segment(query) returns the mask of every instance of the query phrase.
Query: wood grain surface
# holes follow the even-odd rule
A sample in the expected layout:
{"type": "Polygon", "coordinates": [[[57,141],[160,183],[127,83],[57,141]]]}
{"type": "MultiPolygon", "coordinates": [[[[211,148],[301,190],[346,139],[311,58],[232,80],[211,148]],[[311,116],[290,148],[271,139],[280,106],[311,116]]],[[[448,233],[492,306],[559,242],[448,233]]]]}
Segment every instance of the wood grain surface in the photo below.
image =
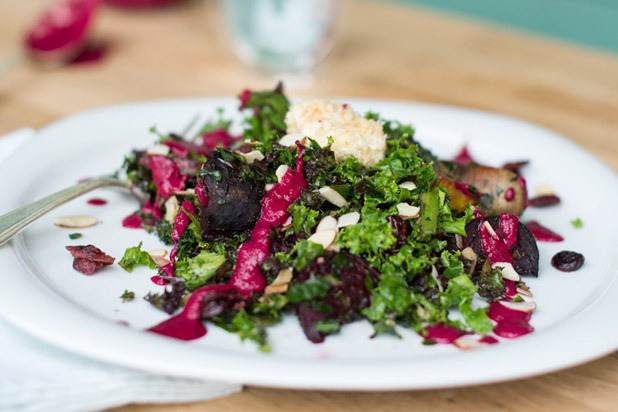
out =
{"type": "MultiPolygon", "coordinates": [[[[288,80],[288,92],[293,96],[312,94],[386,98],[434,102],[483,109],[519,117],[553,129],[587,149],[618,171],[618,56],[570,45],[392,3],[352,1],[343,4],[332,51],[310,76],[288,80]]],[[[237,94],[243,88],[271,87],[276,80],[242,65],[230,52],[217,8],[213,1],[194,1],[180,7],[159,11],[130,12],[106,7],[100,15],[95,33],[109,48],[103,61],[44,71],[24,60],[0,76],[0,134],[25,126],[39,127],[77,111],[120,102],[169,97],[237,94]]],[[[320,392],[247,388],[241,393],[217,400],[180,405],[131,405],[113,410],[117,412],[174,411],[332,411],[388,411],[411,410],[467,411],[484,410],[529,411],[550,410],[618,410],[618,358],[616,353],[590,363],[564,371],[524,380],[459,389],[379,393],[320,392]]],[[[0,1],[0,61],[18,51],[24,29],[49,0],[0,1]]]]}

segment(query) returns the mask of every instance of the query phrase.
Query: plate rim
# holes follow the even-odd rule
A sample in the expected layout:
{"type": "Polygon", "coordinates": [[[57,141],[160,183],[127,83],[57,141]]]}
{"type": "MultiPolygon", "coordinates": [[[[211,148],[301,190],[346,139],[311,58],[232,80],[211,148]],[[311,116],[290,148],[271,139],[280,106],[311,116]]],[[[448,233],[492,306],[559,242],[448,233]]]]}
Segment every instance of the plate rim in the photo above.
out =
{"type": "MultiPolygon", "coordinates": [[[[568,362],[550,365],[530,371],[516,368],[489,376],[464,381],[454,379],[437,382],[429,380],[425,385],[423,382],[397,381],[403,372],[400,367],[387,367],[393,374],[390,379],[384,379],[379,382],[368,382],[362,379],[353,383],[339,382],[333,379],[341,377],[336,373],[323,384],[312,379],[313,384],[301,379],[283,380],[271,372],[267,377],[262,373],[250,373],[242,378],[240,383],[258,386],[303,389],[344,390],[390,390],[439,388],[465,386],[523,378],[563,369],[602,357],[618,348],[618,331],[612,335],[614,341],[610,345],[609,340],[598,339],[595,350],[586,355],[573,358],[568,362]]],[[[13,325],[44,341],[87,357],[151,372],[169,374],[169,370],[165,368],[165,362],[154,362],[150,365],[145,365],[125,356],[121,358],[101,354],[93,358],[92,349],[85,349],[75,342],[66,342],[43,331],[31,322],[20,319],[20,315],[8,311],[5,305],[0,304],[0,314],[13,325]]],[[[618,181],[616,174],[611,168],[576,143],[565,138],[546,128],[521,119],[485,111],[446,105],[398,100],[338,97],[354,103],[360,101],[376,105],[385,104],[412,105],[437,109],[443,109],[474,113],[519,123],[546,133],[548,137],[559,140],[561,144],[568,144],[612,174],[614,179],[618,181]]],[[[223,100],[232,100],[230,96],[211,96],[150,100],[110,105],[84,111],[59,119],[41,129],[38,134],[43,134],[48,130],[90,113],[125,107],[209,101],[220,105],[223,100]]],[[[618,292],[618,283],[616,279],[618,264],[618,253],[615,253],[613,259],[609,264],[611,282],[603,292],[576,317],[585,316],[591,307],[608,303],[608,294],[618,292]]],[[[194,369],[179,373],[170,373],[179,376],[222,380],[236,383],[239,377],[237,372],[215,373],[194,369]]],[[[20,234],[11,244],[10,249],[16,260],[27,259],[19,264],[28,266],[27,258],[31,259],[20,234]]],[[[107,331],[117,333],[131,342],[137,331],[114,324],[106,319],[98,318],[114,328],[103,328],[107,331]]],[[[171,351],[179,342],[150,334],[142,333],[141,337],[161,347],[169,347],[171,351]]],[[[538,331],[530,337],[523,337],[507,344],[517,346],[522,350],[534,347],[529,342],[537,336],[548,331],[538,331]]],[[[425,359],[414,359],[406,362],[398,362],[415,364],[426,362],[425,359]]],[[[495,348],[489,347],[483,349],[484,353],[496,353],[495,348]]],[[[227,362],[229,355],[219,353],[215,354],[227,362]]],[[[0,248],[0,256],[6,255],[8,247],[0,248]]],[[[310,360],[314,365],[303,365],[310,370],[315,369],[315,360],[310,360]]],[[[613,250],[618,252],[618,242],[615,236],[613,250]]],[[[5,164],[0,165],[0,176],[8,166],[5,164]]],[[[45,319],[50,322],[53,315],[46,314],[45,319]]],[[[31,140],[19,153],[35,142],[31,140]]],[[[197,351],[213,350],[200,347],[197,351]]],[[[240,354],[234,354],[231,358],[238,358],[240,354]]],[[[380,359],[377,363],[390,363],[380,359]]],[[[352,370],[354,365],[345,365],[352,370]]],[[[473,359],[477,356],[470,356],[466,359],[473,359]]],[[[280,371],[280,365],[273,370],[280,371]]],[[[0,296],[6,295],[0,291],[0,296]]]]}

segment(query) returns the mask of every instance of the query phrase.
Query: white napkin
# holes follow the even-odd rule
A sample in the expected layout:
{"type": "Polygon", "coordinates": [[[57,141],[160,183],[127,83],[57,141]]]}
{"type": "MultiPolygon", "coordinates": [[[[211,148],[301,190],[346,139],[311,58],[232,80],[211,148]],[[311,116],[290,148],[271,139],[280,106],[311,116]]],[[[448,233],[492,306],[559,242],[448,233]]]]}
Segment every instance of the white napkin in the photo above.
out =
{"type": "MultiPolygon", "coordinates": [[[[131,403],[149,403],[186,402],[211,399],[240,391],[243,386],[190,379],[184,379],[153,375],[107,364],[81,357],[48,345],[27,335],[0,319],[0,411],[29,412],[51,412],[96,411],[131,403]]],[[[36,134],[33,129],[22,129],[0,138],[0,163],[36,134]]]]}

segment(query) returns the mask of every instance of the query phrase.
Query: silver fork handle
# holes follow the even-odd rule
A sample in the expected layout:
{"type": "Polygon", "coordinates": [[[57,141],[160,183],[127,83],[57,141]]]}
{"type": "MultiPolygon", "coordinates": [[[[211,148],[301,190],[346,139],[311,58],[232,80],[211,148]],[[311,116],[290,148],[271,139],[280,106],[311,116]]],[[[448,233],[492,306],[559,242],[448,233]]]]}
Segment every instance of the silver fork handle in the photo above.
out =
{"type": "Polygon", "coordinates": [[[129,188],[128,184],[118,179],[105,177],[89,180],[70,187],[31,203],[16,209],[4,215],[0,216],[0,246],[7,242],[16,235],[36,220],[57,207],[81,195],[98,188],[114,186],[129,188]]]}

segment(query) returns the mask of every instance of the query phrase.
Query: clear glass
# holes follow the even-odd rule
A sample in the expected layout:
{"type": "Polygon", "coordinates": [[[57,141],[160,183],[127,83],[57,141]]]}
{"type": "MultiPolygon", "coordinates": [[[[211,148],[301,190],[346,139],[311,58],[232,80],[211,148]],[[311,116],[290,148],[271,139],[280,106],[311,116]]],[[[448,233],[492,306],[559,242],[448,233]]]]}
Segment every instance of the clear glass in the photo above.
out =
{"type": "Polygon", "coordinates": [[[232,42],[234,50],[241,60],[270,73],[295,73],[308,71],[326,56],[331,47],[333,30],[338,8],[338,0],[220,0],[225,20],[232,42]]]}

